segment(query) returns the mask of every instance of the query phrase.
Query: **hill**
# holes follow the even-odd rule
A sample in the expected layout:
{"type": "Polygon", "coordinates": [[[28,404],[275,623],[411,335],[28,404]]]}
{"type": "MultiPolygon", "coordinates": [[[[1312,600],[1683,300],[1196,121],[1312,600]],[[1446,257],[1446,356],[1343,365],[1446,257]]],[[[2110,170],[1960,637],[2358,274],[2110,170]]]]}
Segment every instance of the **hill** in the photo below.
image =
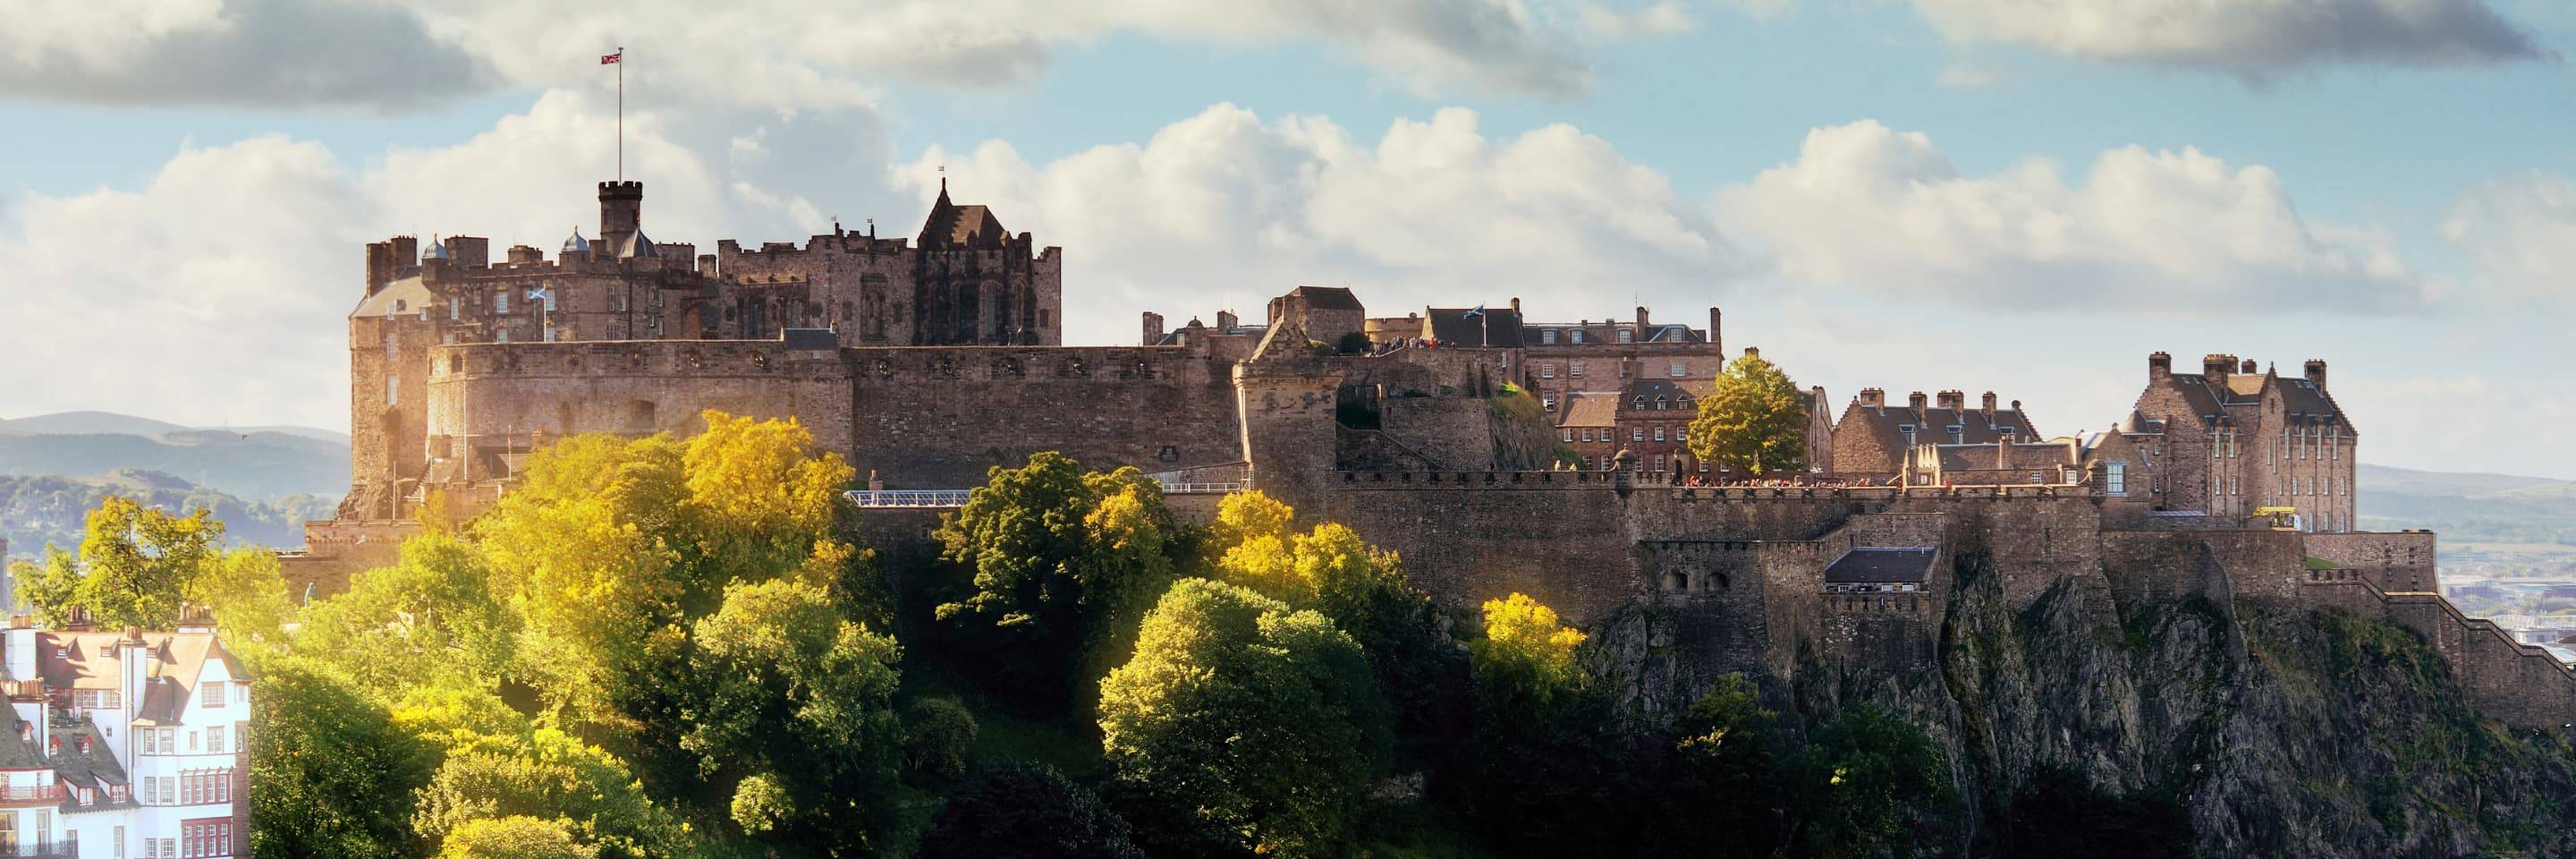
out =
{"type": "Polygon", "coordinates": [[[167,473],[121,468],[99,477],[78,479],[55,476],[0,476],[0,538],[9,541],[9,555],[22,558],[39,557],[48,542],[67,549],[76,547],[84,531],[86,515],[109,493],[131,497],[151,506],[178,514],[205,507],[226,525],[229,544],[295,547],[303,544],[301,525],[307,519],[328,517],[337,503],[337,496],[294,495],[268,501],[249,501],[220,491],[204,488],[167,473]]]}
{"type": "Polygon", "coordinates": [[[2428,472],[2363,464],[2358,467],[2359,526],[2370,529],[2428,528],[2442,533],[2445,543],[2499,543],[2576,545],[2576,481],[2492,474],[2428,472]]]}
{"type": "Polygon", "coordinates": [[[325,431],[302,427],[222,429],[191,429],[142,418],[84,411],[0,421],[0,475],[101,475],[125,468],[171,474],[198,487],[217,487],[252,500],[273,500],[295,495],[336,496],[345,492],[348,482],[350,455],[347,440],[325,431]]]}

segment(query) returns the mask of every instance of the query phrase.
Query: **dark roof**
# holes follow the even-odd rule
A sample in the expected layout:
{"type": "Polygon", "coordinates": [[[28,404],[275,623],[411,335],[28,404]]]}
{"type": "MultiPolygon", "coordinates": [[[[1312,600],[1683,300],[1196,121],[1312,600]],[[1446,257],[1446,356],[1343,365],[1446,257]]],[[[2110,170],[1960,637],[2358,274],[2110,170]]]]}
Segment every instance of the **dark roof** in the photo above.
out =
{"type": "Polygon", "coordinates": [[[1979,408],[1952,409],[1929,407],[1918,410],[1909,406],[1891,405],[1881,408],[1853,405],[1834,429],[1837,433],[1851,431],[1858,420],[1859,427],[1875,434],[1886,448],[1892,450],[1904,447],[1906,442],[1901,426],[1911,425],[1916,428],[1915,443],[1937,443],[1994,444],[2000,437],[2003,429],[2009,428],[2017,439],[2034,439],[2039,435],[2025,414],[2016,409],[1999,408],[1990,415],[1979,408]],[[1960,437],[1953,439],[1947,429],[1954,424],[1961,427],[1960,437]]]}
{"type": "Polygon", "coordinates": [[[1619,409],[1633,409],[1636,399],[1642,397],[1651,403],[1660,396],[1677,409],[1682,399],[1705,397],[1708,383],[1686,384],[1663,378],[1641,377],[1632,380],[1623,387],[1619,409]]]}
{"type": "Polygon", "coordinates": [[[999,247],[1009,234],[985,205],[957,205],[951,202],[943,180],[940,194],[927,218],[919,239],[920,246],[929,249],[963,246],[972,247],[999,247]]]}
{"type": "Polygon", "coordinates": [[[1300,297],[1310,310],[1364,310],[1363,306],[1350,289],[1342,287],[1327,287],[1299,286],[1290,293],[1300,297]]]}
{"type": "MultiPolygon", "coordinates": [[[[2012,444],[2010,468],[2014,470],[2035,469],[2081,464],[2067,443],[2062,441],[2012,444]]],[[[1997,443],[1980,444],[1940,444],[1937,449],[1941,467],[1946,470],[1991,470],[1997,467],[1997,443]]]]}
{"type": "Polygon", "coordinates": [[[1520,346],[1521,321],[1517,312],[1506,306],[1487,305],[1483,317],[1468,317],[1474,308],[1427,308],[1426,314],[1430,336],[1444,346],[1474,347],[1484,345],[1499,348],[1520,346]]]}
{"type": "Polygon", "coordinates": [[[792,350],[811,350],[816,351],[835,350],[839,348],[837,333],[831,329],[817,328],[788,328],[781,331],[781,338],[784,348],[792,350]]]}
{"type": "Polygon", "coordinates": [[[1828,566],[1825,572],[1825,581],[1830,584],[1893,582],[1924,583],[1932,566],[1935,549],[1928,547],[1908,547],[1904,548],[1855,548],[1848,551],[1828,566]]]}
{"type": "Polygon", "coordinates": [[[1615,425],[1615,411],[1621,400],[1620,395],[1612,392],[1572,392],[1567,395],[1565,403],[1561,404],[1562,418],[1559,425],[1566,427],[1611,427],[1615,425]]]}

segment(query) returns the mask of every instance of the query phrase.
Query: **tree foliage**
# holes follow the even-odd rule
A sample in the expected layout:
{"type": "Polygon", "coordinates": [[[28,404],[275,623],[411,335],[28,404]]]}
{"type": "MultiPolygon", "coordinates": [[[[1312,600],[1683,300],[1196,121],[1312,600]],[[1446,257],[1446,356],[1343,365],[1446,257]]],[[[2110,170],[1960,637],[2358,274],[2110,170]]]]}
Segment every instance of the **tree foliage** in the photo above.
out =
{"type": "Polygon", "coordinates": [[[1686,437],[1690,451],[1702,461],[1727,466],[1742,474],[1765,475],[1801,469],[1806,461],[1808,415],[1804,396],[1793,381],[1774,364],[1749,351],[1731,363],[1700,402],[1686,437]]]}
{"type": "Polygon", "coordinates": [[[623,760],[554,729],[539,729],[524,735],[480,735],[456,738],[428,784],[419,790],[414,826],[425,842],[443,843],[475,821],[513,817],[559,822],[580,845],[596,848],[603,857],[641,857],[661,855],[679,836],[676,821],[652,802],[623,760]]]}
{"type": "Polygon", "coordinates": [[[1014,763],[982,769],[950,796],[919,844],[918,859],[1143,859],[1143,853],[1131,842],[1128,824],[1093,795],[1052,768],[1034,764],[1014,763]]]}
{"type": "Polygon", "coordinates": [[[255,726],[246,745],[249,781],[257,787],[247,793],[254,855],[350,859],[416,855],[417,840],[410,824],[415,789],[428,782],[436,750],[394,723],[386,709],[327,667],[298,657],[265,661],[251,702],[255,726]]]}
{"type": "Polygon", "coordinates": [[[1480,697],[1498,710],[1515,710],[1535,715],[1584,684],[1584,674],[1575,659],[1575,651],[1586,638],[1583,632],[1561,624],[1554,610],[1516,591],[1503,599],[1486,601],[1483,606],[1485,638],[1471,643],[1475,677],[1480,697]]]}
{"type": "Polygon", "coordinates": [[[915,700],[907,709],[903,724],[906,735],[905,764],[912,771],[936,779],[955,779],[966,773],[966,751],[978,735],[979,727],[970,709],[953,697],[926,697],[915,700]]]}
{"type": "Polygon", "coordinates": [[[790,810],[762,804],[764,828],[840,852],[863,852],[870,841],[871,817],[881,812],[903,750],[902,728],[892,705],[899,649],[893,639],[858,624],[822,585],[794,578],[729,587],[721,611],[696,623],[692,703],[686,708],[683,747],[698,756],[700,772],[721,784],[761,777],[799,799],[790,810]]]}
{"type": "Polygon", "coordinates": [[[1317,611],[1301,611],[1242,587],[1201,579],[1176,582],[1144,620],[1134,657],[1103,680],[1099,708],[1104,750],[1120,781],[1165,828],[1157,834],[1182,853],[1241,848],[1291,856],[1329,854],[1345,837],[1351,814],[1372,781],[1384,750],[1383,707],[1358,644],[1317,611]]]}
{"type": "Polygon", "coordinates": [[[542,819],[521,815],[474,819],[462,823],[445,838],[437,859],[599,859],[600,851],[576,839],[570,826],[562,819],[542,819]]]}
{"type": "Polygon", "coordinates": [[[165,628],[176,621],[193,582],[220,562],[223,526],[203,507],[186,516],[176,516],[123,496],[110,495],[87,515],[85,532],[77,554],[49,547],[44,574],[28,586],[27,599],[49,626],[63,626],[78,609],[103,628],[165,628]]]}

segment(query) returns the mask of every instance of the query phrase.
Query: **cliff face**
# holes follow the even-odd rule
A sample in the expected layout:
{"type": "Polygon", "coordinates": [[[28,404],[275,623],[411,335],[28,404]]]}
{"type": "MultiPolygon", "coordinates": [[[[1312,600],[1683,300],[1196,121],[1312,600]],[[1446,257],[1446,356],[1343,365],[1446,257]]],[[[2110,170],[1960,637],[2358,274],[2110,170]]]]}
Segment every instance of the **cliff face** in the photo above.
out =
{"type": "MultiPolygon", "coordinates": [[[[1909,715],[1946,749],[1965,809],[1925,840],[1971,855],[2172,855],[2351,856],[2576,855],[2576,757],[2562,737],[2510,729],[2473,712],[2440,655],[2409,629],[2342,613],[2192,597],[2122,605],[2099,576],[2063,579],[2023,610],[2012,610],[1982,554],[1970,549],[1954,561],[1958,587],[1937,632],[1936,664],[1903,670],[1800,658],[1786,675],[1770,671],[1760,680],[1791,722],[1812,725],[1855,705],[1875,703],[1909,715]]],[[[1641,609],[1599,628],[1594,666],[1619,677],[1641,710],[1668,712],[1705,684],[1669,660],[1670,620],[1641,609]]]]}

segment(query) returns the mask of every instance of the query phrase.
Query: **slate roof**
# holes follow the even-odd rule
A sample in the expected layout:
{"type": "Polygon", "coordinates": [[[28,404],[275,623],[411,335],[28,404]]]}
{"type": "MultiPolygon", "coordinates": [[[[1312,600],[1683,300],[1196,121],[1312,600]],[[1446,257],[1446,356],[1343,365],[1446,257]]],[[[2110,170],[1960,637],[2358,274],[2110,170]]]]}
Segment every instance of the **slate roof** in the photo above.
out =
{"type": "Polygon", "coordinates": [[[780,333],[784,348],[791,350],[808,351],[824,351],[837,350],[839,346],[837,333],[830,329],[820,328],[786,328],[780,333]]]}
{"type": "MultiPolygon", "coordinates": [[[[2017,443],[2011,446],[2011,468],[2015,470],[2051,468],[2056,466],[2080,464],[2077,457],[2070,453],[2070,445],[2063,440],[2053,442],[2017,443]]],[[[1947,470],[1994,470],[1997,465],[1997,444],[1942,444],[1937,447],[1941,468],[1947,470]]]]}
{"type": "Polygon", "coordinates": [[[1830,584],[1877,583],[1885,582],[1921,583],[1927,580],[1936,549],[1929,547],[1895,547],[1891,548],[1853,548],[1825,568],[1825,581],[1830,584]]]}
{"type": "Polygon", "coordinates": [[[1340,310],[1361,311],[1365,308],[1349,288],[1341,287],[1299,286],[1290,293],[1303,299],[1307,307],[1314,310],[1340,310]]]}
{"type": "Polygon", "coordinates": [[[1507,305],[1501,306],[1488,305],[1482,318],[1467,316],[1474,308],[1426,308],[1426,317],[1431,337],[1445,347],[1476,347],[1483,345],[1499,348],[1520,346],[1521,320],[1518,314],[1507,305]]]}
{"type": "Polygon", "coordinates": [[[1621,398],[1616,392],[1574,392],[1567,395],[1566,401],[1561,407],[1562,417],[1559,427],[1613,427],[1615,423],[1614,417],[1621,398]]]}
{"type": "Polygon", "coordinates": [[[417,314],[427,308],[435,298],[417,275],[392,281],[372,295],[367,296],[351,314],[351,318],[417,314]]]}
{"type": "Polygon", "coordinates": [[[2279,392],[2286,413],[2292,422],[2311,421],[2331,422],[2349,432],[2351,425],[2329,394],[2304,377],[2288,377],[2271,374],[2230,374],[2223,384],[2213,384],[2203,375],[2177,373],[2169,376],[2161,383],[2180,394],[2204,427],[2214,425],[2230,408],[2258,405],[2267,387],[2279,392]]]}
{"type": "Polygon", "coordinates": [[[956,205],[950,200],[943,181],[941,192],[925,221],[918,243],[925,249],[956,247],[997,247],[1010,235],[985,205],[956,205]]]}
{"type": "Polygon", "coordinates": [[[1621,392],[1621,409],[1634,409],[1637,398],[1645,398],[1649,411],[1659,396],[1665,399],[1667,410],[1681,408],[1681,398],[1688,397],[1694,401],[1706,395],[1713,385],[1707,381],[1695,380],[1687,383],[1674,381],[1665,378],[1639,377],[1630,381],[1621,392]]]}
{"type": "Polygon", "coordinates": [[[1993,445],[2005,429],[2010,429],[2018,439],[2036,438],[2038,434],[2026,415],[2016,409],[1999,408],[1990,415],[1979,408],[1948,409],[1928,406],[1919,410],[1906,406],[1893,405],[1877,408],[1854,405],[1835,428],[1836,433],[1851,431],[1858,420],[1858,427],[1874,434],[1886,450],[1899,450],[1907,445],[1901,426],[1914,425],[1916,443],[1968,444],[1993,445]],[[1959,437],[1951,437],[1948,427],[1955,424],[1962,427],[1959,437]]]}

